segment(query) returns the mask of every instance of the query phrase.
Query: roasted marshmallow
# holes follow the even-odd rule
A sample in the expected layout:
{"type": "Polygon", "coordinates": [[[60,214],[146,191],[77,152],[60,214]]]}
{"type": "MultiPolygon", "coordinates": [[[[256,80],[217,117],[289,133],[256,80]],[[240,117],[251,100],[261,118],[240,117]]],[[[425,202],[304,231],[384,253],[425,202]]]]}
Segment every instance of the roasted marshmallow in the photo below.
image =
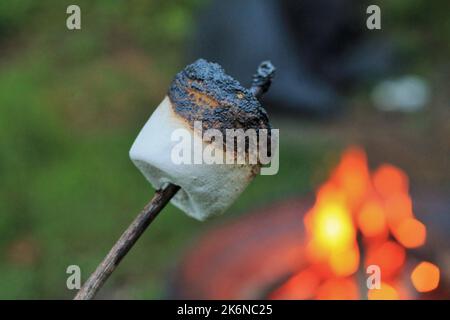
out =
{"type": "MultiPolygon", "coordinates": [[[[190,216],[200,220],[223,212],[233,203],[259,171],[261,164],[248,161],[244,163],[206,163],[194,153],[199,150],[212,150],[215,156],[226,158],[226,152],[236,152],[226,148],[225,139],[228,129],[252,129],[259,133],[261,129],[270,130],[270,124],[265,111],[250,90],[243,87],[235,80],[224,72],[220,65],[199,59],[177,74],[171,85],[168,93],[141,130],[130,150],[130,158],[154,188],[159,189],[170,183],[180,186],[181,188],[170,202],[190,216]],[[188,161],[181,162],[176,159],[179,155],[177,151],[182,139],[193,143],[184,156],[188,161]],[[202,133],[214,128],[214,132],[223,134],[223,141],[205,138],[202,133]]],[[[244,151],[247,161],[249,158],[248,143],[244,151]]]]}

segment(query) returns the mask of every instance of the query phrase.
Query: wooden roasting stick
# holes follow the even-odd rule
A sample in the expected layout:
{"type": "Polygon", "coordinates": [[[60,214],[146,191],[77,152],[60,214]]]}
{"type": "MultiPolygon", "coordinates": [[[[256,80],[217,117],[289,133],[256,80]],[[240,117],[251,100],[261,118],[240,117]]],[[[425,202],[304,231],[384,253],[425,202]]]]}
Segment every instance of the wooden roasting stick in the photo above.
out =
{"type": "MultiPolygon", "coordinates": [[[[97,293],[121,261],[133,246],[146,229],[153,221],[170,200],[178,191],[180,187],[170,183],[162,189],[156,191],[155,195],[134,220],[111,249],[104,259],[83,285],[74,298],[74,300],[89,300],[94,298],[97,293]]],[[[269,62],[264,60],[259,66],[256,73],[253,77],[252,87],[250,89],[254,96],[258,98],[262,96],[269,88],[276,68],[269,62]]]]}
{"type": "Polygon", "coordinates": [[[178,191],[180,187],[169,183],[169,185],[163,189],[157,191],[152,199],[144,208],[138,216],[134,220],[121,236],[95,271],[94,271],[75,296],[74,300],[88,300],[93,298],[108,278],[116,268],[122,259],[128,252],[146,229],[170,200],[178,191]]]}

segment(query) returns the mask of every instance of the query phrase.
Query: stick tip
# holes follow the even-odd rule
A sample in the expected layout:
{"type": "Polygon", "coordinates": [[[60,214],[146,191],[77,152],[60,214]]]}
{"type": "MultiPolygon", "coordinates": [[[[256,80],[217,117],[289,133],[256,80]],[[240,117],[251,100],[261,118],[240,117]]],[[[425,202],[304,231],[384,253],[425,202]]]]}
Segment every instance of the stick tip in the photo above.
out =
{"type": "Polygon", "coordinates": [[[265,61],[261,62],[257,69],[257,72],[253,76],[251,91],[257,97],[259,97],[266,92],[267,92],[272,82],[272,80],[275,74],[276,69],[269,59],[265,61]]]}

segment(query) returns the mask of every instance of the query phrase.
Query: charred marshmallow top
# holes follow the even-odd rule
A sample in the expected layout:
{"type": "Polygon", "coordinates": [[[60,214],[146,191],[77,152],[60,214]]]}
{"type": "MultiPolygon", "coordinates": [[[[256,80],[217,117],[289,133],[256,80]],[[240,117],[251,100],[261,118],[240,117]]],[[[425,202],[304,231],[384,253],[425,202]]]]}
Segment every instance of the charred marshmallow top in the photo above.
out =
{"type": "Polygon", "coordinates": [[[266,112],[254,95],[247,89],[241,86],[240,83],[225,73],[223,69],[219,64],[208,62],[203,59],[199,59],[177,74],[171,85],[168,93],[174,112],[182,118],[193,128],[194,121],[202,121],[203,129],[219,129],[224,135],[226,129],[254,129],[258,132],[259,129],[270,129],[269,121],[266,112]]]}

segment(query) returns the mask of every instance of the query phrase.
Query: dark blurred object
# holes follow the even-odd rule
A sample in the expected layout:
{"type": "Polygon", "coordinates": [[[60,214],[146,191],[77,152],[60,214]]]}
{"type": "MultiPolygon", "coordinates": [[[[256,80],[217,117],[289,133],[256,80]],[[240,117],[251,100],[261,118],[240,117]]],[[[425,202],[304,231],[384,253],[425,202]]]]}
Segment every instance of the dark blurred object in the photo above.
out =
{"type": "Polygon", "coordinates": [[[326,116],[339,110],[342,100],[342,94],[355,83],[375,78],[387,72],[392,64],[392,57],[390,45],[375,38],[377,31],[369,31],[366,27],[366,9],[368,4],[347,0],[286,0],[282,1],[272,0],[224,1],[214,0],[200,16],[197,30],[190,52],[195,57],[201,57],[220,63],[231,74],[237,78],[245,85],[249,84],[248,74],[252,72],[253,66],[263,59],[270,59],[277,67],[277,81],[267,98],[268,105],[274,105],[274,110],[288,110],[316,116],[326,116]]]}

